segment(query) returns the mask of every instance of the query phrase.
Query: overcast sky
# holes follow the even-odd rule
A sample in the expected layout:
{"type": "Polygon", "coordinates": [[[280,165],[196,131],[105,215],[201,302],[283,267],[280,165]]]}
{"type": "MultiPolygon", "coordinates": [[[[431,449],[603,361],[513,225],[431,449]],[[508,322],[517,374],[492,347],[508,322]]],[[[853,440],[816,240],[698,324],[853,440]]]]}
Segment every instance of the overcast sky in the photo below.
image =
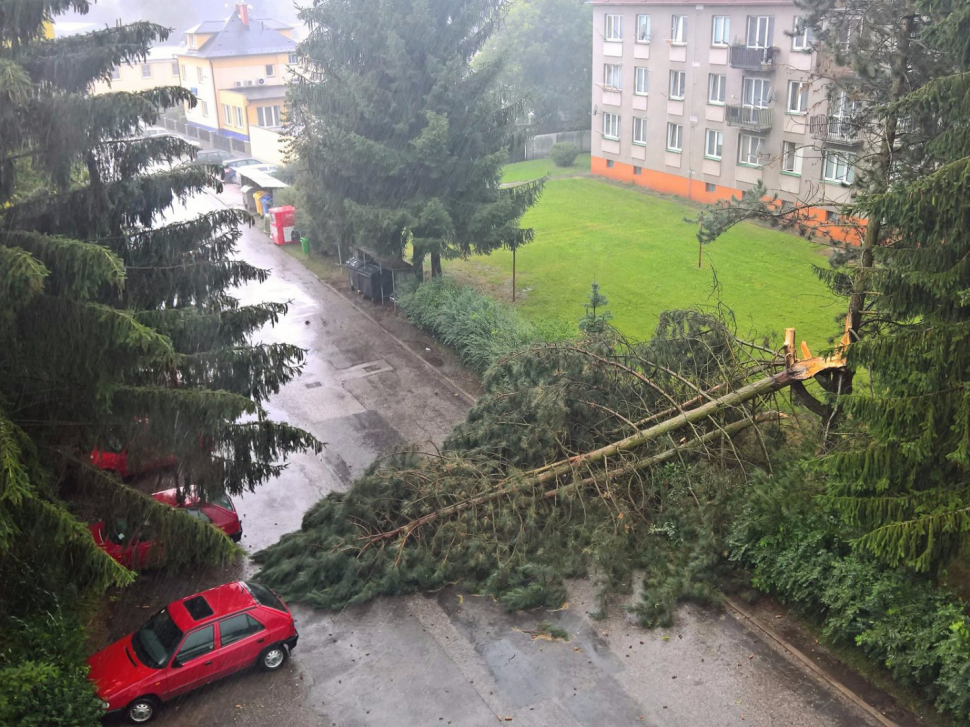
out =
{"type": "MultiPolygon", "coordinates": [[[[88,14],[82,17],[69,12],[54,19],[112,25],[119,20],[126,22],[138,20],[149,20],[181,31],[201,21],[223,19],[233,11],[236,3],[226,0],[96,0],[88,14]]],[[[293,0],[250,0],[252,18],[269,18],[295,23],[297,19],[293,0]]],[[[179,43],[183,38],[176,34],[169,38],[169,43],[179,43]]]]}

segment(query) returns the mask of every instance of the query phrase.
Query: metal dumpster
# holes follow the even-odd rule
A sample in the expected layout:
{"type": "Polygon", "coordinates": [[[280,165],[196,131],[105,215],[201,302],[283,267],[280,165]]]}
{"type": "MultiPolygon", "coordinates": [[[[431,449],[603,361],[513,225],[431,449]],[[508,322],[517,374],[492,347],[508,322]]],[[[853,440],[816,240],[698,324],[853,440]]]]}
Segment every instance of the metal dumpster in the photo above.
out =
{"type": "Polygon", "coordinates": [[[360,269],[365,265],[365,261],[362,259],[355,256],[348,259],[345,264],[348,274],[351,290],[356,291],[360,290],[358,277],[360,269]]]}

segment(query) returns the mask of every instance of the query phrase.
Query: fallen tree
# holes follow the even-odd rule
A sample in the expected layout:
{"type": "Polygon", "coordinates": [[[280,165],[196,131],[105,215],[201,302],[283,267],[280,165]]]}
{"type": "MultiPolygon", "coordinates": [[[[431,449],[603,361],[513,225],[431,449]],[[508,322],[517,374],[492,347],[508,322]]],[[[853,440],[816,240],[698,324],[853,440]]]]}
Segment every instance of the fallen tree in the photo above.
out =
{"type": "MultiPolygon", "coordinates": [[[[796,359],[793,330],[777,353],[739,340],[725,319],[691,310],[665,313],[655,338],[644,345],[625,340],[611,328],[577,342],[541,344],[511,355],[493,365],[484,380],[486,392],[438,453],[403,452],[375,463],[347,492],[328,495],[305,515],[301,528],[255,556],[262,567],[259,577],[290,599],[328,608],[340,608],[384,595],[433,590],[452,583],[495,596],[509,608],[558,607],[566,597],[562,579],[594,572],[603,575],[603,596],[628,587],[635,569],[658,570],[657,548],[681,547],[680,554],[658,559],[667,562],[703,548],[717,529],[717,503],[743,482],[749,469],[771,467],[766,438],[779,437],[781,414],[772,396],[791,384],[843,366],[842,357],[811,357],[803,343],[803,359],[796,359]],[[678,509],[672,525],[671,502],[681,497],[692,506],[678,509]]],[[[646,623],[667,620],[676,595],[659,604],[653,596],[637,608],[646,623]]],[[[694,582],[685,587],[695,597],[713,593],[708,584],[694,582]]]]}

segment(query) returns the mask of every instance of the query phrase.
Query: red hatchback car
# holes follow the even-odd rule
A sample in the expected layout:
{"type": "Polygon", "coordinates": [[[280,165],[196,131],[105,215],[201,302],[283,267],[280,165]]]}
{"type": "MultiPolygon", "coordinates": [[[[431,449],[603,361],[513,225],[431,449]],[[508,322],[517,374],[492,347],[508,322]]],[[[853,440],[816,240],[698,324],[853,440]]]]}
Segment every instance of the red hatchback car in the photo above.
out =
{"type": "MultiPolygon", "coordinates": [[[[153,566],[160,554],[150,532],[144,528],[133,528],[122,518],[108,523],[100,521],[87,526],[99,547],[124,566],[136,570],[153,566]]],[[[242,536],[242,525],[233,503],[227,494],[223,493],[207,501],[203,501],[196,495],[188,492],[179,503],[176,488],[152,494],[155,500],[183,510],[189,515],[204,522],[210,523],[224,532],[235,542],[239,542],[242,536]]]]}
{"type": "Polygon", "coordinates": [[[242,581],[223,585],[171,603],[153,616],[137,631],[89,657],[90,675],[108,715],[124,716],[133,723],[146,723],[154,717],[163,702],[251,666],[256,666],[265,671],[277,671],[285,662],[298,639],[295,623],[286,605],[273,591],[261,585],[242,581]]]}

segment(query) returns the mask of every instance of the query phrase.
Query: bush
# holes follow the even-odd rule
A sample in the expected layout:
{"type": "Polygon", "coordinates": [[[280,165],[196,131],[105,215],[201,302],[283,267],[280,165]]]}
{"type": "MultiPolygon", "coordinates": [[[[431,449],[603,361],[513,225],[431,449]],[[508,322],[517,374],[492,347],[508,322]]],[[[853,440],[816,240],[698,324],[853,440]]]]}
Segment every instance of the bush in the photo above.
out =
{"type": "Polygon", "coordinates": [[[502,356],[531,344],[540,338],[538,331],[532,326],[524,322],[508,307],[477,291],[440,278],[419,285],[412,291],[402,296],[399,303],[406,316],[417,326],[430,333],[457,352],[463,365],[482,376],[492,363],[502,356]]]}
{"type": "Polygon", "coordinates": [[[580,151],[576,145],[571,143],[556,143],[550,149],[549,156],[557,167],[568,167],[572,166],[580,151]]]}
{"type": "Polygon", "coordinates": [[[823,633],[835,642],[859,648],[871,660],[885,667],[897,680],[924,695],[938,709],[963,722],[970,720],[970,617],[955,597],[928,579],[902,568],[889,568],[864,553],[853,550],[848,539],[853,535],[838,518],[821,510],[811,490],[797,484],[807,476],[805,472],[793,472],[756,485],[732,534],[734,558],[753,570],[753,586],[774,595],[821,625],[823,633]]]}

